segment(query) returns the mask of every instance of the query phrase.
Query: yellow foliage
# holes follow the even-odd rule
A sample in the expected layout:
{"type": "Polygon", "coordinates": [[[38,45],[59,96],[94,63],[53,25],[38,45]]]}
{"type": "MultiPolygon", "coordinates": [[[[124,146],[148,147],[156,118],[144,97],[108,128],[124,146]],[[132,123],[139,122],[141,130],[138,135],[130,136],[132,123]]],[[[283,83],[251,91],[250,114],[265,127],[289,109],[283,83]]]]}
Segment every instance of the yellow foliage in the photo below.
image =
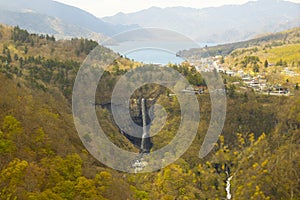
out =
{"type": "Polygon", "coordinates": [[[259,164],[255,162],[252,166],[255,170],[259,165],[259,164]]]}
{"type": "Polygon", "coordinates": [[[238,133],[237,134],[239,145],[241,148],[245,143],[245,141],[242,135],[243,134],[238,133]]]}
{"type": "Polygon", "coordinates": [[[249,136],[249,140],[251,143],[251,145],[254,141],[256,139],[254,137],[254,133],[251,133],[249,136]]]}
{"type": "Polygon", "coordinates": [[[268,160],[266,159],[265,161],[261,163],[261,166],[264,167],[268,164],[268,160]]]}

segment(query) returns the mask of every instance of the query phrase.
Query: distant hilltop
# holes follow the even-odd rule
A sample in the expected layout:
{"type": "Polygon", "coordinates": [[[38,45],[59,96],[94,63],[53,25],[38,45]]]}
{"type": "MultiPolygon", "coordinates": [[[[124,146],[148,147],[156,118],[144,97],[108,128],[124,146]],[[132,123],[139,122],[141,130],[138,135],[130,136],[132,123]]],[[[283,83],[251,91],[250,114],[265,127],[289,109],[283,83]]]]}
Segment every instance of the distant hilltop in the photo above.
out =
{"type": "Polygon", "coordinates": [[[54,1],[50,0],[13,0],[15,1],[0,0],[0,23],[14,26],[18,26],[27,30],[33,33],[49,34],[53,35],[57,38],[63,38],[82,37],[100,41],[108,37],[120,32],[139,27],[136,25],[131,26],[123,25],[115,25],[105,22],[89,13],[81,9],[54,1]]]}
{"type": "Polygon", "coordinates": [[[300,4],[280,0],[276,1],[272,0],[265,0],[251,1],[242,5],[230,5],[200,9],[181,7],[162,8],[154,7],[130,14],[119,13],[113,16],[100,19],[82,9],[71,6],[50,0],[16,0],[12,1],[0,0],[0,23],[14,26],[18,26],[34,33],[38,33],[54,35],[57,38],[63,38],[82,37],[100,41],[119,33],[126,31],[143,27],[153,27],[171,30],[178,32],[193,39],[198,42],[207,43],[224,43],[241,41],[250,39],[260,34],[272,33],[299,26],[300,24],[300,4]]]}
{"type": "Polygon", "coordinates": [[[272,33],[299,26],[300,24],[300,4],[286,1],[264,0],[260,0],[256,1],[251,1],[242,5],[229,5],[218,7],[213,7],[201,9],[182,7],[162,8],[154,7],[137,12],[128,14],[120,13],[114,16],[102,18],[104,21],[116,24],[129,25],[136,24],[142,27],[153,27],[164,28],[176,31],[190,37],[198,42],[221,43],[235,42],[250,39],[259,34],[268,33],[272,33]]]}

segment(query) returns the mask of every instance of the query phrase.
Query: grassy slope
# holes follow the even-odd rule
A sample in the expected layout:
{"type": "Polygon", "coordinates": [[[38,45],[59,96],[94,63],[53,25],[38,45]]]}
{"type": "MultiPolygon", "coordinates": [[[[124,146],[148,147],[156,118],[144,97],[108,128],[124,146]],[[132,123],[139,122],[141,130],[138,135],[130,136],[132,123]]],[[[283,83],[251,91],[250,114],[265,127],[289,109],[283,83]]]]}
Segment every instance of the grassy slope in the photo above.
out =
{"type": "Polygon", "coordinates": [[[243,62],[244,62],[246,57],[256,57],[260,60],[257,64],[260,73],[264,72],[269,80],[272,84],[286,84],[286,80],[289,80],[289,84],[295,84],[300,82],[300,76],[291,76],[283,72],[286,67],[297,74],[300,74],[300,29],[298,28],[292,30],[286,31],[280,34],[287,34],[285,38],[280,40],[273,40],[266,42],[262,42],[257,45],[246,48],[239,48],[231,52],[225,59],[225,66],[237,70],[242,69],[247,73],[254,74],[253,69],[254,65],[250,65],[244,66],[243,62]],[[266,59],[268,61],[269,67],[265,68],[265,63],[266,59]],[[277,64],[282,61],[283,65],[277,64]]]}
{"type": "Polygon", "coordinates": [[[279,45],[284,44],[288,42],[295,43],[300,43],[300,28],[299,27],[293,29],[273,34],[269,34],[262,36],[246,41],[236,42],[237,43],[224,44],[206,48],[197,49],[185,50],[180,53],[185,57],[190,57],[188,56],[196,55],[200,57],[215,56],[219,55],[226,56],[233,52],[234,50],[239,49],[257,46],[270,45],[274,46],[275,45],[279,45]]]}

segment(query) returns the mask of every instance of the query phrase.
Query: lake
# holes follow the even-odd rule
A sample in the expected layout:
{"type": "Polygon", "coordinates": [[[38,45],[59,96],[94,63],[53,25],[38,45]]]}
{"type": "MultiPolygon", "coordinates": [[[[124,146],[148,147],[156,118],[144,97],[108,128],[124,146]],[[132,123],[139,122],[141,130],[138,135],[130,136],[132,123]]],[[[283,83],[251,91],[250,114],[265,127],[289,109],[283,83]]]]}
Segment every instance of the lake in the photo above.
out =
{"type": "Polygon", "coordinates": [[[149,64],[160,64],[165,65],[170,63],[175,64],[179,64],[186,60],[176,56],[176,53],[181,50],[194,48],[198,48],[206,46],[212,46],[216,44],[208,43],[201,43],[197,44],[188,42],[189,43],[179,42],[160,42],[155,44],[147,42],[139,41],[126,41],[128,42],[123,42],[116,45],[110,46],[106,46],[114,51],[119,53],[125,57],[137,61],[149,64]]]}

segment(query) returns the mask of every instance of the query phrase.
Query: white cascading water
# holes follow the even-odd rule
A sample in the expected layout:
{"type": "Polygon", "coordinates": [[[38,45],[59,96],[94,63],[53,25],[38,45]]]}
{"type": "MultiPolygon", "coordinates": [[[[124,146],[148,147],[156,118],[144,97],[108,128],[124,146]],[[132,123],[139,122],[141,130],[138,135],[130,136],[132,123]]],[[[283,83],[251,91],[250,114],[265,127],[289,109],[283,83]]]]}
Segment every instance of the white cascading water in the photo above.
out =
{"type": "Polygon", "coordinates": [[[231,176],[227,178],[226,183],[226,187],[227,199],[230,200],[232,197],[230,190],[231,184],[230,182],[232,178],[232,176],[231,176]]]}

